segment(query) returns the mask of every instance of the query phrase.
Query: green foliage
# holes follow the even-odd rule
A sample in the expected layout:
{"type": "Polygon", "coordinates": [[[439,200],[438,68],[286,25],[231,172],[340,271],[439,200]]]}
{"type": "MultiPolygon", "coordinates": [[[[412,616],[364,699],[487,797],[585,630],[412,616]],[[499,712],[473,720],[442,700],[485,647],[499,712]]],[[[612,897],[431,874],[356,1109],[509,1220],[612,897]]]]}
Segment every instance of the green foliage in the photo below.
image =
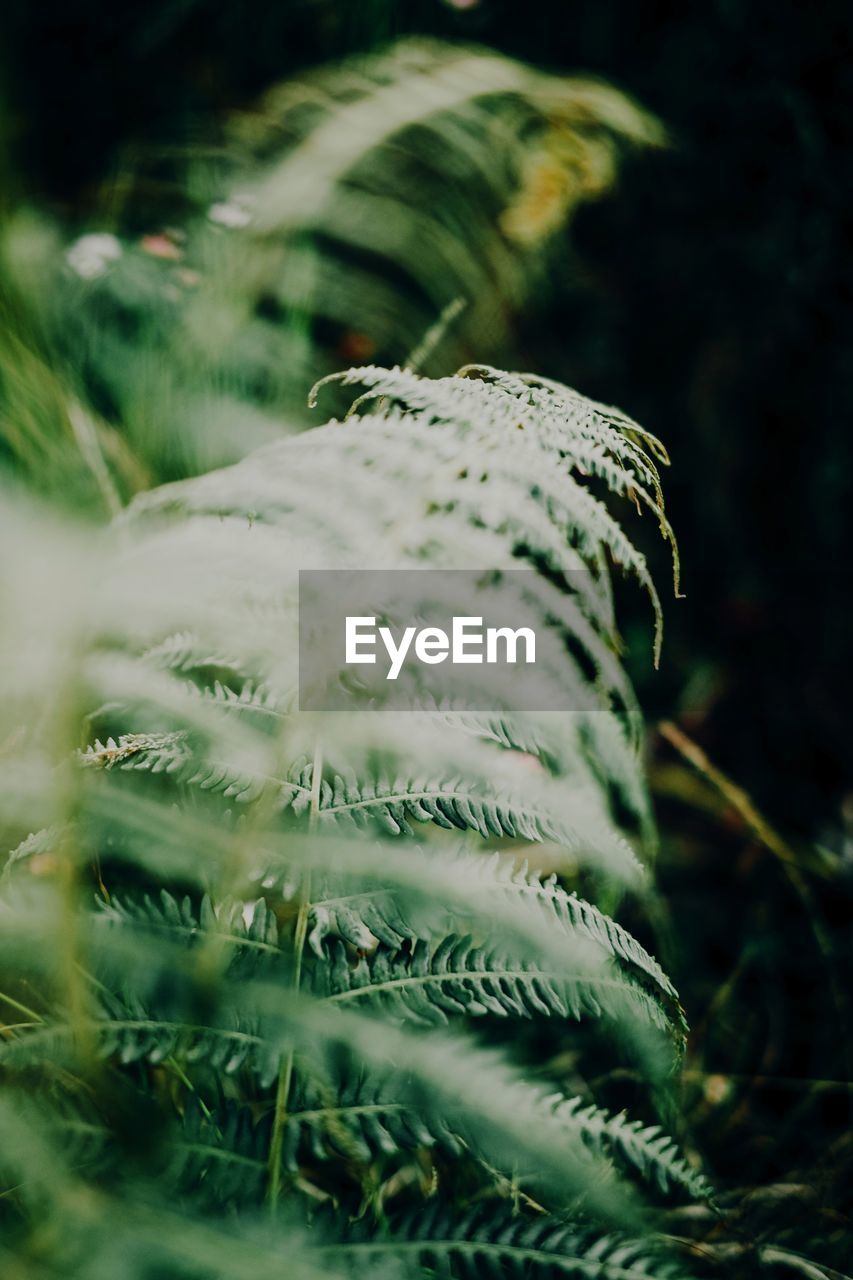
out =
{"type": "Polygon", "coordinates": [[[321,376],[360,357],[407,363],[435,373],[478,355],[501,359],[510,350],[513,318],[546,288],[550,248],[576,207],[610,188],[623,150],[662,142],[659,125],[626,97],[602,83],[546,75],[488,51],[412,39],[384,53],[326,68],[270,91],[255,109],[234,115],[173,167],[181,178],[164,187],[161,155],[139,159],[120,196],[110,187],[99,219],[71,243],[32,218],[20,217],[6,228],[4,270],[29,304],[12,304],[0,354],[0,387],[11,412],[3,416],[0,450],[41,489],[114,512],[116,503],[157,482],[223,465],[304,422],[305,388],[321,376]]]}
{"type": "Polygon", "coordinates": [[[574,1277],[599,1276],[604,1280],[654,1276],[673,1280],[686,1274],[645,1242],[618,1236],[606,1236],[542,1219],[525,1222],[506,1216],[473,1217],[459,1223],[448,1219],[438,1209],[405,1222],[399,1234],[383,1241],[360,1238],[356,1233],[344,1244],[331,1250],[333,1257],[355,1256],[380,1260],[384,1253],[413,1256],[422,1265],[431,1268],[458,1267],[457,1275],[511,1276],[528,1274],[530,1268],[544,1268],[548,1274],[574,1277]]]}
{"type": "Polygon", "coordinates": [[[0,835],[9,851],[0,889],[0,1172],[0,1255],[12,1275],[134,1278],[388,1275],[554,1274],[627,1278],[684,1274],[658,1228],[661,1207],[710,1197],[710,1188],[670,1135],[687,1024],[672,980],[616,915],[651,916],[655,835],[641,758],[642,719],[621,662],[610,576],[614,564],[636,579],[651,601],[658,658],[663,610],[643,553],[616,515],[624,499],[650,517],[677,556],[660,489],[664,446],[625,414],[548,380],[468,363],[453,378],[421,375],[508,348],[514,315],[545,286],[550,242],[578,204],[610,187],[621,147],[661,141],[656,124],[605,85],[555,79],[486,52],[416,43],[273,92],[256,112],[231,121],[224,155],[189,166],[181,191],[163,199],[175,229],[134,240],[131,215],[62,253],[43,224],[20,218],[6,228],[6,251],[17,258],[9,311],[28,316],[2,348],[4,459],[47,491],[121,512],[109,527],[87,532],[17,501],[0,510],[0,538],[14,531],[22,551],[0,565],[0,835]],[[355,691],[341,712],[299,709],[298,572],[304,568],[487,569],[507,605],[535,619],[546,705],[575,710],[522,713],[483,686],[476,668],[456,699],[429,697],[414,669],[401,678],[406,710],[365,710],[355,691]],[[311,392],[347,416],[305,432],[301,402],[311,392]],[[636,1081],[630,1119],[601,1084],[621,1073],[636,1081]],[[333,372],[352,354],[398,361],[333,372]],[[157,488],[153,484],[237,459],[232,466],[157,488]]]}
{"type": "Polygon", "coordinates": [[[137,15],[98,3],[15,5],[6,24],[0,253],[0,485],[0,640],[0,850],[12,848],[0,887],[0,1274],[16,1279],[451,1274],[667,1275],[675,1252],[703,1273],[833,1276],[847,1270],[844,1015],[845,677],[849,664],[838,594],[814,565],[839,559],[849,434],[844,425],[836,240],[845,211],[839,101],[838,26],[778,7],[754,58],[754,24],[731,4],[672,11],[649,42],[642,8],[596,2],[565,19],[565,5],[309,0],[272,7],[156,2],[137,15]],[[520,715],[471,678],[465,697],[435,705],[407,670],[416,715],[297,716],[291,571],[304,564],[532,565],[555,703],[571,700],[577,715],[520,715]],[[695,576],[710,568],[682,619],[663,682],[644,675],[643,615],[618,606],[645,710],[675,718],[649,737],[650,775],[666,839],[656,903],[655,831],[638,752],[646,733],[621,667],[606,565],[619,562],[647,589],[661,630],[654,578],[622,527],[620,495],[661,521],[660,448],[622,415],[550,383],[465,363],[540,367],[657,422],[683,462],[667,490],[695,576]],[[405,30],[469,32],[550,68],[591,66],[637,88],[673,122],[673,152],[632,167],[623,192],[566,236],[575,208],[609,189],[623,151],[661,141],[657,124],[607,86],[543,75],[487,51],[413,41],[251,98],[292,66],[405,30]],[[235,459],[306,426],[305,390],[319,378],[326,417],[362,393],[352,422],[308,439],[307,452],[275,451],[172,506],[163,494],[95,538],[13,496],[18,479],[97,524],[153,485],[235,459]],[[681,1088],[672,1086],[686,1030],[677,994],[649,945],[674,969],[698,1024],[681,1088]],[[693,1160],[679,1154],[689,1126],[724,1187],[718,1216],[693,1160]],[[518,428],[546,448],[513,450],[518,428]]]}
{"type": "MultiPolygon", "coordinates": [[[[366,389],[348,418],[272,445],[229,469],[141,496],[99,549],[77,632],[50,638],[56,669],[54,714],[29,722],[17,758],[54,824],[16,846],[5,871],[4,1001],[17,1012],[0,1049],[10,1095],[21,1097],[56,1177],[51,1213],[84,1186],[137,1214],[168,1203],[205,1245],[208,1216],[231,1213],[247,1258],[265,1258],[251,1223],[266,1203],[289,1260],[330,1275],[387,1266],[391,1275],[439,1267],[455,1274],[682,1275],[649,1232],[655,1202],[708,1196],[708,1187],[653,1116],[672,1118],[671,1088],[686,1029],[676,991],[662,967],[612,915],[623,897],[648,898],[653,842],[630,691],[618,664],[607,560],[633,570],[660,608],[642,559],[605,505],[606,492],[649,508],[668,539],[656,466],[664,451],[638,424],[565,388],[479,366],[436,381],[373,367],[347,372],[342,381],[366,389]],[[577,698],[576,713],[478,712],[475,677],[468,704],[404,711],[301,712],[296,703],[295,575],[300,564],[359,565],[381,548],[385,565],[526,567],[553,688],[577,698]],[[646,1118],[614,1114],[594,1096],[600,1055],[647,1079],[646,1118]],[[532,1072],[528,1036],[569,1053],[573,1069],[532,1072]],[[76,730],[84,708],[91,740],[70,768],[56,751],[76,730]],[[316,1200],[333,1202],[302,1237],[292,1225],[316,1200]]],[[[11,1159],[5,1213],[12,1250],[32,1251],[30,1184],[11,1159]]],[[[61,1273],[75,1274],[74,1250],[87,1231],[80,1223],[54,1256],[61,1273]]],[[[242,1275],[225,1254],[202,1274],[242,1275]]]]}

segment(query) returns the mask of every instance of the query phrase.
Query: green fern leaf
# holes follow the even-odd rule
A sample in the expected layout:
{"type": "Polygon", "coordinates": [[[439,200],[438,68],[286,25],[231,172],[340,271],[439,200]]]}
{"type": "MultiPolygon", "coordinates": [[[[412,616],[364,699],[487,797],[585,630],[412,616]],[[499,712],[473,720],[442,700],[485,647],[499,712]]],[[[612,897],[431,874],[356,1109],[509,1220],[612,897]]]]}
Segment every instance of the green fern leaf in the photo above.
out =
{"type": "Polygon", "coordinates": [[[344,1263],[359,1273],[367,1262],[375,1265],[387,1257],[460,1276],[526,1276],[537,1273],[603,1280],[685,1280],[688,1274],[667,1254],[645,1240],[607,1235],[545,1215],[536,1217],[514,1216],[502,1209],[472,1214],[462,1219],[451,1219],[439,1205],[401,1222],[387,1237],[370,1236],[365,1226],[352,1228],[347,1239],[324,1250],[338,1264],[344,1263]]]}

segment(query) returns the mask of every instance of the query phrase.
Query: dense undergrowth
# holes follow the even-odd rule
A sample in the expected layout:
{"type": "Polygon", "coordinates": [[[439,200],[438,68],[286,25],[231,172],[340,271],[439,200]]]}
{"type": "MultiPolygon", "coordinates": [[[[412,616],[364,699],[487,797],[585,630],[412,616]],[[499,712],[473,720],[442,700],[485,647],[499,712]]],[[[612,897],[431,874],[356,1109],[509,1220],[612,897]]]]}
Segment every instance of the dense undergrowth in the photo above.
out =
{"type": "Polygon", "coordinates": [[[809,914],[833,991],[839,980],[810,884],[837,873],[832,854],[791,848],[680,731],[668,726],[651,775],[672,826],[660,844],[646,778],[644,723],[624,667],[611,578],[634,577],[652,602],[642,644],[658,658],[663,614],[643,528],[660,529],[678,564],[660,485],[666,449],[629,416],[548,379],[493,368],[512,353],[518,316],[537,308],[567,219],[611,187],[624,151],[662,144],[662,128],[629,99],[599,82],[559,79],[478,50],[418,42],[282,86],[188,152],[137,166],[122,196],[73,229],[30,207],[6,217],[2,369],[3,543],[17,548],[1,565],[0,830],[9,853],[2,884],[0,1102],[3,1274],[50,1277],[456,1275],[617,1277],[834,1273],[803,1254],[843,1265],[843,1228],[830,1216],[824,1232],[787,1230],[737,1195],[714,1129],[724,1108],[733,1149],[745,1135],[733,1082],[712,1072],[715,1009],[747,1043],[729,985],[703,994],[704,1020],[684,1068],[688,1020],[669,971],[671,957],[706,945],[696,904],[678,892],[683,813],[746,835],[746,860],[764,848],[809,914]],[[298,570],[481,568],[542,627],[553,704],[573,711],[525,712],[484,700],[475,678],[455,703],[399,712],[298,710],[298,570]],[[711,1191],[698,1146],[710,1148],[725,1185],[711,1191]]]}
{"type": "MultiPolygon", "coordinates": [[[[13,851],[7,867],[5,997],[22,1016],[6,1028],[3,1062],[14,1132],[25,1116],[39,1139],[10,1145],[8,1226],[24,1257],[37,1257],[45,1210],[42,1162],[50,1151],[52,1214],[88,1185],[95,1215],[173,1198],[206,1241],[207,1214],[230,1210],[234,1236],[255,1259],[250,1226],[266,1202],[292,1265],[354,1269],[362,1257],[525,1272],[531,1264],[579,1275],[689,1274],[666,1250],[642,1201],[707,1198],[710,1188],[665,1132],[677,1119],[672,1083],[684,1048],[685,1019],[672,983],[646,949],[612,918],[624,894],[648,896],[653,830],[639,756],[634,703],[613,654],[614,626],[604,555],[616,556],[654,592],[641,557],[582,476],[648,503],[666,530],[654,460],[661,446],[627,418],[556,386],[483,368],[436,382],[397,370],[355,369],[344,380],[368,390],[358,415],[261,450],[233,468],[140,496],[116,529],[119,549],[105,548],[78,638],[65,716],[85,705],[90,743],[71,766],[40,759],[44,743],[27,733],[15,753],[30,804],[66,812],[13,851]],[[550,648],[547,670],[555,703],[569,689],[575,711],[527,714],[483,704],[472,678],[468,700],[421,711],[299,712],[296,701],[296,567],[360,567],[371,553],[397,568],[539,565],[505,596],[523,593],[550,648]],[[597,1106],[589,1061],[631,1063],[649,1082],[645,1121],[597,1106]],[[562,1041],[572,1071],[541,1075],[519,1020],[562,1041]],[[299,1244],[282,1222],[309,1217],[313,1226],[299,1244]],[[66,771],[62,801],[48,787],[56,768],[66,771]]],[[[89,1238],[65,1225],[48,1265],[66,1267],[89,1238]]],[[[179,1232],[162,1256],[170,1275],[195,1262],[179,1232]]]]}

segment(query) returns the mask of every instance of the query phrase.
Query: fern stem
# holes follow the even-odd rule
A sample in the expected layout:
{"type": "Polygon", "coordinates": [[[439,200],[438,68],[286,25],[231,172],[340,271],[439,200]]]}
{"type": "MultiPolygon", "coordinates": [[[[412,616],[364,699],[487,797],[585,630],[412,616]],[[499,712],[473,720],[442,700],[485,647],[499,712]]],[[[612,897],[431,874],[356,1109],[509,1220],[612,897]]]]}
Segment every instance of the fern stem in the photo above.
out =
{"type": "Polygon", "coordinates": [[[67,408],[67,416],[76,443],[83,458],[95,481],[108,515],[112,518],[120,514],[122,507],[122,502],[109,470],[94,420],[79,402],[71,401],[67,408]]]}
{"type": "Polygon", "coordinates": [[[436,321],[429,327],[421,340],[408,356],[403,367],[408,371],[419,372],[441,342],[454,322],[465,309],[468,301],[462,296],[456,296],[442,310],[436,321]]]}
{"type": "MultiPolygon", "coordinates": [[[[268,1196],[271,1209],[274,1214],[281,1192],[281,1171],[283,1140],[287,1117],[287,1104],[292,1081],[294,1062],[294,1049],[291,1045],[287,1053],[278,1077],[275,1106],[268,1161],[268,1196]]],[[[294,954],[293,987],[297,992],[301,982],[302,965],[311,905],[311,869],[309,864],[302,877],[299,906],[294,933],[294,954]]],[[[315,746],[312,773],[312,781],[308,828],[310,834],[315,833],[319,817],[323,762],[323,748],[318,742],[315,746]]]]}
{"type": "Polygon", "coordinates": [[[37,1012],[10,996],[4,992],[0,992],[0,1001],[1,1001],[17,1011],[30,1017],[38,1023],[45,1021],[37,1012]]]}

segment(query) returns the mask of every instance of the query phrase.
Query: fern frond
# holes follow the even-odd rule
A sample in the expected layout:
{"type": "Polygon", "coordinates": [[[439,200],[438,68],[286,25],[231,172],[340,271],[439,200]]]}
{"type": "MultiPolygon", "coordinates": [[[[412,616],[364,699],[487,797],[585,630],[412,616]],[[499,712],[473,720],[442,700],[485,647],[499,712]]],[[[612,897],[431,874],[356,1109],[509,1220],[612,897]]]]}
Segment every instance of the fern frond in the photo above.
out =
{"type": "MultiPolygon", "coordinates": [[[[384,1078],[354,1076],[333,1087],[311,1085],[298,1078],[288,1109],[282,1155],[285,1168],[294,1174],[304,1161],[329,1161],[340,1157],[362,1163],[426,1149],[459,1156],[465,1149],[476,1155],[477,1139],[465,1136],[465,1112],[435,1111],[424,1097],[409,1097],[409,1084],[391,1072],[384,1078]]],[[[589,1177],[595,1176],[598,1161],[614,1160],[653,1184],[664,1194],[678,1192],[692,1199],[708,1199],[712,1190],[702,1174],[690,1166],[673,1140],[656,1126],[628,1120],[624,1113],[613,1115],[578,1097],[552,1096],[533,1101],[576,1151],[580,1142],[593,1155],[589,1177]]],[[[215,1183],[217,1195],[245,1203],[259,1196],[266,1171],[271,1116],[257,1119],[249,1108],[230,1105],[208,1114],[192,1099],[184,1112],[178,1146],[183,1176],[215,1183]]],[[[524,1177],[521,1184],[532,1187],[536,1180],[524,1177]]],[[[81,1132],[91,1140],[91,1125],[81,1132]]]]}
{"type": "Polygon", "coordinates": [[[183,631],[172,635],[146,650],[142,655],[142,660],[166,670],[186,675],[196,671],[212,670],[219,671],[226,669],[244,679],[248,679],[248,673],[243,669],[241,660],[235,656],[212,652],[198,636],[189,631],[183,631]]]}
{"type": "Polygon", "coordinates": [[[104,743],[98,740],[88,746],[80,755],[80,762],[84,767],[109,770],[114,768],[140,770],[153,773],[176,773],[191,756],[187,735],[182,732],[163,734],[146,734],[132,733],[121,735],[118,739],[110,738],[104,743]]]}
{"type": "Polygon", "coordinates": [[[247,768],[193,747],[185,734],[149,735],[128,734],[105,744],[97,741],[80,757],[87,767],[165,775],[182,785],[247,804],[264,794],[273,794],[278,811],[305,817],[316,795],[316,815],[319,826],[349,832],[373,831],[395,836],[412,836],[414,824],[431,823],[447,830],[472,830],[484,838],[501,837],[538,843],[555,842],[580,859],[592,860],[615,877],[641,884],[644,873],[631,848],[597,809],[590,792],[579,792],[574,798],[564,785],[531,778],[526,783],[526,795],[502,782],[459,773],[451,776],[410,776],[374,771],[359,774],[351,768],[337,772],[326,766],[315,790],[313,760],[295,760],[285,778],[247,768]]]}
{"type": "MultiPolygon", "coordinates": [[[[458,1157],[466,1150],[476,1156],[476,1139],[465,1138],[465,1113],[437,1113],[421,1098],[417,1103],[407,1098],[407,1083],[391,1074],[384,1080],[355,1076],[334,1088],[312,1086],[299,1079],[290,1100],[282,1149],[283,1169],[294,1175],[306,1161],[348,1160],[363,1164],[430,1149],[458,1157]]],[[[168,1175],[185,1191],[198,1190],[208,1202],[248,1205],[261,1203],[268,1171],[271,1114],[258,1118],[250,1107],[227,1103],[212,1111],[190,1095],[172,1141],[173,1156],[168,1175]]],[[[623,1167],[634,1171],[665,1194],[678,1192],[693,1199],[709,1199],[712,1190],[702,1174],[690,1166],[672,1139],[654,1125],[647,1127],[620,1114],[615,1116],[577,1097],[552,1096],[538,1103],[575,1149],[581,1142],[596,1160],[617,1160],[623,1167]]],[[[50,1129],[61,1138],[63,1151],[68,1161],[91,1172],[110,1167],[110,1131],[98,1114],[79,1100],[54,1103],[44,1115],[50,1129]]],[[[523,1177],[521,1183],[542,1196],[534,1178],[523,1177]]],[[[597,1166],[590,1163],[590,1177],[597,1166]]]]}
{"type": "MultiPolygon", "coordinates": [[[[659,441],[610,413],[601,413],[600,406],[564,389],[562,398],[552,391],[538,391],[522,376],[505,375],[486,366],[470,366],[483,380],[472,384],[464,377],[428,381],[404,369],[385,370],[370,366],[327,376],[314,387],[308,404],[315,405],[319,389],[329,381],[370,388],[353,404],[355,410],[369,398],[387,397],[431,423],[452,422],[483,443],[483,466],[487,469],[500,458],[499,438],[507,464],[529,450],[532,441],[538,455],[531,476],[531,488],[539,494],[550,469],[543,469],[541,455],[565,462],[572,471],[601,478],[612,492],[642,502],[652,511],[673,550],[676,594],[678,590],[678,564],[674,536],[664,512],[660,481],[654,458],[661,455],[659,441]]],[[[593,516],[612,543],[618,560],[634,570],[650,595],[660,633],[660,604],[643,559],[603,508],[587,494],[578,499],[576,484],[570,501],[561,503],[566,512],[585,506],[588,520],[593,516]]],[[[517,484],[520,474],[513,469],[510,474],[517,484]]]]}
{"type": "MultiPolygon", "coordinates": [[[[416,372],[498,352],[538,287],[573,209],[611,186],[620,150],[662,141],[654,121],[606,86],[549,76],[491,52],[413,40],[300,82],[232,121],[217,158],[193,171],[184,227],[146,240],[117,226],[97,274],[72,250],[42,327],[80,387],[49,377],[59,421],[74,428],[81,459],[112,509],[136,489],[228,462],[236,465],[139,496],[105,538],[85,537],[60,559],[33,547],[0,568],[0,596],[17,620],[0,654],[2,720],[4,836],[13,850],[0,896],[4,1015],[0,1044],[4,1259],[57,1275],[142,1270],[165,1275],[334,1278],[358,1272],[638,1280],[681,1275],[651,1241],[604,1232],[647,1228],[640,1195],[707,1195],[705,1182],[660,1127],[602,1110],[593,1098],[551,1093],[568,1049],[580,1080],[598,1079],[610,1037],[649,1089],[649,1116],[664,1115],[686,1028],[676,989],[654,957],[611,916],[626,891],[646,891],[654,832],[641,761],[642,718],[621,658],[610,570],[631,572],[651,599],[658,660],[662,608],[643,550],[616,512],[650,516],[676,551],[662,496],[663,445],[625,414],[548,380],[477,364],[433,381],[416,372]],[[301,569],[474,571],[475,582],[375,608],[391,624],[490,610],[535,624],[538,714],[513,707],[520,678],[496,695],[481,670],[445,696],[424,668],[403,673],[399,703],[331,665],[339,712],[302,711],[301,569]],[[304,1195],[334,1201],[346,1228],[294,1227],[304,1195]],[[34,566],[55,559],[60,608],[33,607],[34,566]],[[310,382],[343,414],[311,432],[301,432],[310,382]],[[535,1043],[548,1046],[547,1085],[520,1065],[535,1043]],[[330,373],[346,349],[365,367],[330,373]],[[417,1199],[423,1175],[433,1176],[425,1214],[417,1199]],[[357,714],[359,688],[382,714],[357,714]],[[114,425],[85,408],[86,388],[114,425]],[[45,637],[58,654],[40,669],[45,637]]],[[[51,452],[30,431],[21,456],[51,452]]]]}
{"type": "MultiPolygon", "coordinates": [[[[369,907],[342,899],[315,902],[309,919],[313,921],[312,945],[316,958],[311,975],[314,992],[338,1005],[380,1001],[409,1020],[443,1025],[451,1014],[527,1017],[608,1017],[617,1023],[633,1017],[678,1037],[667,1006],[681,1012],[674,991],[659,988],[665,978],[637,942],[585,903],[554,895],[552,886],[524,882],[524,889],[559,905],[558,923],[574,938],[590,938],[607,958],[620,953],[631,961],[629,970],[602,964],[597,952],[566,951],[573,959],[573,972],[547,964],[548,944],[543,942],[542,959],[523,957],[506,943],[477,945],[473,938],[446,933],[432,942],[415,937],[402,912],[383,908],[381,896],[369,907]],[[340,935],[370,947],[375,936],[364,919],[365,915],[393,945],[381,943],[352,964],[342,943],[321,930],[333,910],[340,935]],[[640,964],[646,977],[657,972],[656,998],[634,979],[640,964]],[[396,943],[401,933],[411,946],[404,950],[396,943]]],[[[184,947],[215,938],[228,946],[228,977],[244,979],[256,971],[269,979],[287,973],[286,956],[279,947],[277,921],[262,900],[252,904],[225,902],[215,908],[206,896],[198,909],[163,892],[157,904],[150,897],[98,904],[97,921],[152,936],[162,935],[184,947]]],[[[119,1000],[147,1019],[149,1013],[132,987],[124,983],[119,1000]]],[[[147,1046],[139,1052],[150,1057],[147,1046]]]]}
{"type": "MultiPolygon", "coordinates": [[[[284,954],[280,946],[278,922],[263,897],[250,903],[235,899],[219,899],[215,902],[205,893],[197,905],[185,894],[180,900],[162,888],[156,901],[148,893],[137,897],[111,895],[109,902],[96,897],[95,922],[151,935],[160,935],[183,945],[193,945],[208,939],[217,939],[227,944],[232,960],[239,962],[240,973],[251,972],[257,964],[281,962],[284,954]]],[[[235,963],[231,962],[229,973],[234,976],[235,963]]]]}
{"type": "Polygon", "coordinates": [[[338,1263],[346,1263],[352,1270],[361,1272],[367,1260],[374,1265],[387,1257],[433,1269],[445,1270],[451,1275],[500,1277],[539,1274],[610,1280],[686,1280],[687,1273],[667,1254],[644,1239],[608,1235],[547,1215],[534,1217],[514,1216],[506,1210],[479,1211],[460,1220],[451,1218],[440,1205],[403,1220],[387,1237],[370,1236],[368,1227],[356,1226],[340,1244],[329,1245],[324,1251],[338,1263]]]}
{"type": "Polygon", "coordinates": [[[271,733],[289,715],[293,715],[295,699],[283,697],[266,684],[249,680],[238,682],[236,688],[217,679],[209,686],[186,685],[186,689],[190,696],[197,696],[220,709],[267,725],[271,733]]]}
{"type": "Polygon", "coordinates": [[[169,1016],[156,1016],[129,991],[120,998],[101,986],[99,993],[100,1007],[97,1017],[78,1019],[72,1023],[65,1021],[45,1021],[9,1038],[0,1047],[0,1061],[11,1071],[20,1071],[46,1061],[60,1062],[72,1060],[76,1040],[81,1035],[93,1041],[99,1058],[113,1060],[122,1065],[145,1062],[156,1066],[173,1057],[198,1066],[203,1064],[229,1077],[244,1069],[252,1070],[261,1084],[267,1087],[275,1080],[282,1060],[280,1041],[264,1034],[257,1020],[225,1009],[222,1023],[216,1025],[190,1022],[180,1012],[169,1016]]]}
{"type": "Polygon", "coordinates": [[[68,828],[64,826],[53,826],[31,833],[12,850],[8,854],[2,873],[4,878],[12,874],[13,868],[20,863],[47,855],[52,855],[58,845],[63,839],[67,833],[68,828]]]}
{"type": "Polygon", "coordinates": [[[573,777],[590,773],[602,788],[613,790],[627,818],[633,819],[642,835],[642,848],[653,851],[655,840],[654,824],[639,757],[620,721],[606,714],[577,712],[569,716],[552,713],[529,714],[473,711],[450,706],[438,709],[430,715],[438,721],[449,724],[486,741],[535,759],[549,772],[556,776],[573,777]]]}
{"type": "MultiPolygon", "coordinates": [[[[133,228],[111,227],[109,270],[74,274],[86,237],[44,268],[45,327],[70,368],[83,371],[118,419],[118,430],[85,412],[106,462],[96,474],[111,495],[110,463],[123,494],[161,480],[222,465],[282,433],[280,421],[264,410],[299,412],[304,387],[335,366],[339,346],[356,343],[383,359],[404,362],[448,305],[463,303],[426,356],[426,368],[453,366],[474,350],[493,356],[507,347],[513,315],[532,298],[576,206],[610,188],[623,151],[662,143],[661,126],[626,97],[601,83],[546,75],[488,50],[410,39],[377,56],[358,58],[271,91],[253,111],[241,111],[226,128],[232,143],[187,175],[184,225],[165,261],[146,251],[133,228]],[[133,337],[103,317],[133,316],[133,337]],[[176,252],[186,265],[175,271],[176,252]]],[[[92,486],[87,450],[70,448],[66,439],[76,400],[55,377],[62,438],[51,441],[92,486]]],[[[34,373],[49,374],[28,352],[34,373]]]]}
{"type": "MultiPolygon", "coordinates": [[[[399,1081],[397,1097],[375,1085],[351,1082],[331,1098],[317,1093],[304,1093],[298,1081],[288,1109],[282,1148],[283,1170],[294,1175],[305,1162],[341,1160],[362,1164],[423,1149],[439,1148],[449,1155],[460,1155],[464,1144],[438,1114],[425,1114],[399,1101],[399,1081]]],[[[219,1203],[260,1204],[266,1184],[272,1121],[271,1113],[257,1119],[248,1108],[231,1105],[207,1114],[197,1103],[188,1104],[174,1145],[175,1159],[171,1173],[183,1186],[199,1187],[207,1198],[219,1203]]]]}
{"type": "MultiPolygon", "coordinates": [[[[383,774],[362,778],[349,771],[324,778],[320,784],[319,821],[360,830],[372,824],[391,835],[413,835],[412,823],[430,822],[448,830],[473,830],[485,838],[502,837],[533,842],[554,841],[580,856],[593,848],[602,865],[616,873],[621,869],[627,878],[641,878],[635,856],[627,844],[595,816],[590,819],[579,804],[573,811],[571,805],[548,806],[541,788],[531,781],[528,797],[508,791],[489,794],[465,776],[395,777],[383,774]]],[[[286,784],[288,789],[283,798],[298,814],[307,810],[314,782],[312,763],[305,762],[300,769],[297,763],[286,784]]]]}
{"type": "MultiPolygon", "coordinates": [[[[432,303],[436,313],[456,296],[470,300],[459,339],[477,333],[479,345],[492,343],[501,324],[485,300],[497,295],[516,305],[529,289],[544,246],[577,204],[613,181],[613,160],[621,144],[644,145],[662,140],[655,124],[623,97],[590,83],[548,77],[483,50],[450,48],[428,41],[408,41],[381,58],[360,60],[337,70],[334,81],[321,75],[310,88],[311,124],[305,148],[293,147],[279,159],[287,135],[306,136],[298,113],[300,86],[271,94],[256,117],[241,120],[241,143],[249,136],[268,164],[260,182],[250,183],[251,219],[247,232],[249,242],[269,245],[273,237],[310,229],[334,245],[298,272],[303,292],[310,289],[324,313],[345,321],[353,304],[328,266],[341,259],[345,282],[351,274],[343,246],[368,252],[377,264],[362,304],[376,297],[374,314],[384,327],[372,334],[380,349],[388,344],[387,326],[408,321],[407,309],[385,305],[375,283],[384,281],[383,262],[393,262],[432,303]],[[543,195],[537,175],[543,167],[552,176],[543,195]],[[444,196],[424,205],[424,184],[444,196]],[[504,163],[495,166],[489,153],[497,147],[504,163]]],[[[283,304],[297,304],[285,272],[274,277],[283,304]]]]}
{"type": "MultiPolygon", "coordinates": [[[[347,842],[346,855],[329,854],[335,871],[315,879],[309,911],[309,943],[319,958],[324,939],[337,937],[358,949],[372,950],[378,940],[393,950],[417,938],[433,941],[447,929],[447,921],[511,932],[515,921],[519,936],[533,955],[537,933],[541,954],[559,956],[565,963],[578,962],[584,951],[560,950],[559,939],[594,943],[594,954],[625,967],[627,972],[644,981],[659,997],[680,1012],[676,990],[659,964],[629,932],[598,908],[562,887],[555,873],[545,878],[497,852],[489,857],[470,850],[407,847],[391,857],[384,846],[365,849],[357,842],[347,842]],[[380,872],[385,876],[381,891],[374,886],[380,872]]],[[[317,873],[324,865],[324,848],[314,842],[304,856],[317,873]]],[[[262,879],[265,887],[281,884],[268,870],[262,879]]]]}
{"type": "MultiPolygon", "coordinates": [[[[466,1149],[476,1155],[477,1137],[467,1136],[465,1111],[433,1111],[425,1097],[407,1098],[411,1086],[393,1074],[384,1079],[361,1079],[357,1077],[332,1090],[308,1087],[298,1080],[289,1108],[282,1155],[287,1169],[294,1173],[304,1159],[326,1161],[340,1155],[363,1162],[417,1150],[435,1148],[454,1156],[466,1149]]],[[[690,1165],[674,1141],[657,1126],[629,1120],[624,1113],[614,1115],[578,1097],[567,1098],[560,1094],[530,1100],[576,1151],[581,1143],[595,1159],[589,1170],[593,1177],[599,1161],[617,1161],[622,1168],[633,1171],[665,1194],[679,1193],[691,1199],[708,1199],[713,1192],[704,1176],[690,1165]]],[[[248,1111],[231,1108],[221,1115],[206,1118],[198,1107],[188,1108],[188,1129],[181,1141],[195,1139],[209,1149],[212,1162],[228,1162],[232,1150],[240,1163],[252,1156],[263,1166],[268,1145],[269,1122],[256,1122],[248,1111]]],[[[522,1185],[533,1186],[536,1178],[522,1177],[522,1185]]]]}
{"type": "Polygon", "coordinates": [[[657,1125],[645,1126],[639,1121],[630,1121],[624,1112],[614,1115],[578,1097],[568,1098],[557,1093],[543,1102],[557,1125],[566,1124],[573,1136],[579,1132],[585,1144],[598,1155],[612,1155],[656,1185],[664,1193],[679,1189],[693,1199],[708,1199],[712,1193],[710,1185],[701,1173],[690,1165],[672,1138],[657,1125]]]}
{"type": "Polygon", "coordinates": [[[417,940],[410,950],[391,951],[381,946],[352,964],[344,946],[335,941],[328,945],[328,961],[312,965],[311,975],[314,993],[336,1005],[369,1008],[379,1004],[392,1016],[430,1026],[447,1024],[450,1015],[511,1017],[516,1018],[551,1017],[566,1019],[610,1017],[616,1022],[636,1019],[670,1035],[674,1030],[662,1006],[629,978],[612,970],[567,975],[530,961],[499,945],[478,945],[472,938],[450,934],[434,946],[417,940]]]}

